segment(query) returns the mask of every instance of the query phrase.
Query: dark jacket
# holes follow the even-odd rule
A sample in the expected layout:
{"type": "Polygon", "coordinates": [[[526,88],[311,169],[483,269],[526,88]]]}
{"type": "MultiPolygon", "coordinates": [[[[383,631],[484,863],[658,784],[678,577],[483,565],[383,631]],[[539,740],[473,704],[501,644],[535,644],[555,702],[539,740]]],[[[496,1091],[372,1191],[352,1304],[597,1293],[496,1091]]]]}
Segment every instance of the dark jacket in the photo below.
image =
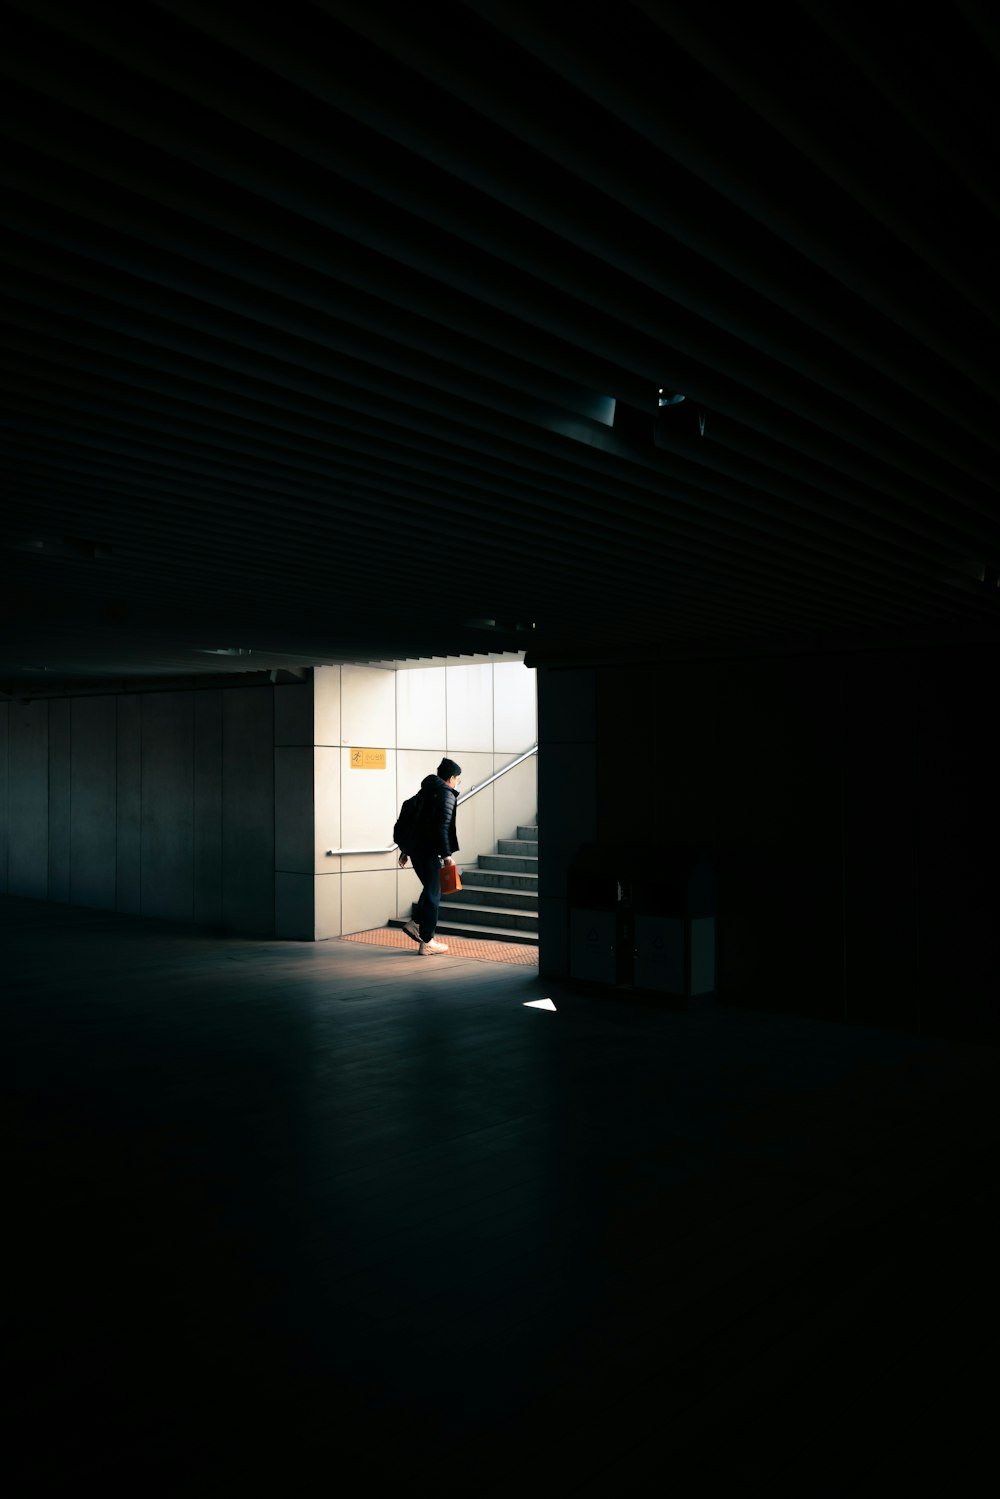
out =
{"type": "Polygon", "coordinates": [[[416,846],[421,851],[432,851],[443,857],[452,856],[459,848],[456,823],[456,813],[458,793],[436,774],[426,776],[420,786],[425,799],[425,806],[419,822],[416,846]]]}

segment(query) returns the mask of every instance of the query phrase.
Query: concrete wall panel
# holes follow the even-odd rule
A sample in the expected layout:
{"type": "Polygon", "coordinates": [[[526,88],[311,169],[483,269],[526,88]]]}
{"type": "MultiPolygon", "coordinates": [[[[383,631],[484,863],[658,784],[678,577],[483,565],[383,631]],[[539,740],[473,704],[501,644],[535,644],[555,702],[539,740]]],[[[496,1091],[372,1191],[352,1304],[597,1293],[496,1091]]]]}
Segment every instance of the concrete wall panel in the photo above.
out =
{"type": "Polygon", "coordinates": [[[141,908],[143,915],[180,920],[193,920],[193,737],[194,707],[192,691],[145,694],[142,699],[141,763],[142,767],[141,908]]]}
{"type": "Polygon", "coordinates": [[[73,903],[105,909],[114,909],[116,892],[117,755],[116,728],[116,700],[112,697],[77,698],[72,702],[71,787],[71,899],[73,903]]]}
{"type": "Polygon", "coordinates": [[[116,786],[117,833],[116,909],[127,914],[137,914],[141,907],[141,721],[142,699],[138,695],[118,697],[117,702],[116,727],[117,751],[116,786]]]}
{"type": "Polygon", "coordinates": [[[342,743],[341,734],[341,666],[313,668],[313,687],[314,719],[311,742],[317,745],[338,746],[342,743]]]}
{"type": "Polygon", "coordinates": [[[275,870],[313,875],[315,861],[313,830],[314,826],[314,751],[312,746],[276,746],[274,754],[275,800],[275,870]]]}
{"type": "Polygon", "coordinates": [[[596,737],[596,674],[594,668],[560,670],[553,668],[543,668],[538,675],[538,711],[540,740],[546,743],[561,742],[593,742],[596,737]]]}
{"type": "MultiPolygon", "coordinates": [[[[598,807],[597,784],[597,675],[593,667],[561,671],[547,667],[537,672],[539,751],[535,764],[539,837],[539,972],[553,977],[569,972],[567,876],[570,863],[579,846],[596,838],[598,807]]],[[[517,795],[519,788],[515,782],[503,795],[517,795]]],[[[522,775],[520,767],[512,776],[522,775]]]]}
{"type": "Polygon", "coordinates": [[[1000,1039],[996,950],[997,911],[1000,907],[1000,814],[996,793],[996,738],[991,719],[998,657],[996,646],[963,651],[960,660],[952,650],[927,651],[920,663],[914,708],[917,742],[912,823],[909,835],[914,845],[916,926],[915,942],[921,1022],[929,1032],[979,1040],[995,1046],[1000,1039]]]}
{"type": "Polygon", "coordinates": [[[317,878],[311,873],[296,873],[278,870],[275,875],[275,935],[283,940],[313,941],[315,934],[314,888],[317,878]]]}
{"type": "Polygon", "coordinates": [[[538,906],[539,918],[539,975],[554,977],[569,974],[569,926],[568,903],[566,899],[550,897],[540,897],[538,906]]]}
{"type": "Polygon", "coordinates": [[[323,940],[338,937],[342,934],[342,878],[340,874],[317,875],[314,882],[315,940],[323,940]]]}
{"type": "Polygon", "coordinates": [[[274,690],[275,745],[312,745],[314,729],[313,720],[313,684],[310,678],[300,684],[276,686],[274,690]]]}
{"type": "Polygon", "coordinates": [[[341,743],[348,746],[380,748],[396,747],[396,673],[387,669],[345,665],[341,667],[341,743]]]}
{"type": "Polygon", "coordinates": [[[398,808],[396,804],[396,751],[391,749],[386,753],[386,770],[368,770],[352,769],[350,763],[350,749],[346,747],[340,751],[341,781],[341,824],[342,846],[358,848],[390,844],[398,808]]]}
{"type": "MultiPolygon", "coordinates": [[[[420,788],[422,780],[428,775],[436,773],[436,768],[445,754],[442,741],[437,745],[423,749],[399,749],[396,754],[396,794],[397,811],[403,800],[415,794],[420,788]]],[[[391,822],[387,841],[391,840],[391,822]]]]}
{"type": "Polygon", "coordinates": [[[420,899],[421,891],[420,881],[409,865],[404,869],[397,869],[397,901],[396,916],[407,920],[411,917],[413,904],[420,899]]]}
{"type": "Polygon", "coordinates": [[[390,869],[382,871],[368,871],[342,877],[343,934],[383,927],[394,908],[397,897],[397,871],[390,869]]]}
{"type": "Polygon", "coordinates": [[[457,813],[458,834],[460,845],[458,857],[459,864],[471,864],[484,854],[496,853],[497,834],[494,817],[494,786],[490,786],[468,802],[459,806],[457,813]]]}
{"type": "Polygon", "coordinates": [[[355,873],[385,870],[394,870],[397,866],[398,855],[396,851],[385,853],[373,853],[354,855],[345,855],[337,861],[328,858],[325,862],[327,867],[339,864],[340,872],[346,877],[355,873]]]}
{"type": "MultiPolygon", "coordinates": [[[[494,752],[494,725],[493,664],[483,664],[474,666],[446,667],[447,744],[452,755],[452,746],[461,746],[468,750],[494,752]]],[[[528,748],[527,744],[518,747],[528,748]]]]}
{"type": "Polygon", "coordinates": [[[49,702],[49,832],[48,855],[48,899],[57,902],[70,902],[71,824],[71,746],[72,702],[68,699],[56,699],[49,702]]]}
{"type": "Polygon", "coordinates": [[[850,1023],[879,1023],[907,1026],[916,1018],[917,967],[914,750],[915,742],[913,660],[901,652],[858,656],[845,663],[843,732],[844,834],[843,850],[846,978],[843,1018],[850,1023]]]}
{"type": "Polygon", "coordinates": [[[272,935],[274,930],[274,782],[273,695],[270,690],[232,688],[223,691],[223,921],[230,929],[260,935],[272,935]]]}
{"type": "Polygon", "coordinates": [[[222,690],[203,690],[194,694],[193,813],[193,920],[213,927],[222,921],[222,690]]]}
{"type": "Polygon", "coordinates": [[[538,779],[539,857],[539,896],[566,898],[568,867],[581,845],[595,840],[597,835],[595,783],[596,779],[596,754],[593,744],[555,744],[541,746],[539,753],[538,779]]]}
{"type": "Polygon", "coordinates": [[[8,852],[9,840],[8,836],[9,814],[8,781],[9,725],[9,704],[0,702],[0,894],[6,893],[8,886],[8,852]]]}
{"type": "Polygon", "coordinates": [[[48,893],[48,701],[15,702],[9,705],[8,796],[8,887],[11,894],[45,900],[48,893]]]}
{"type": "MultiPolygon", "coordinates": [[[[523,762],[494,783],[494,810],[495,824],[498,838],[515,837],[517,826],[533,824],[538,814],[538,755],[523,762]]],[[[494,755],[494,769],[499,770],[511,761],[509,754],[494,755]]]]}
{"type": "MultiPolygon", "coordinates": [[[[726,741],[707,715],[715,706],[713,699],[708,710],[686,717],[686,694],[678,684],[686,680],[683,669],[667,678],[667,690],[656,690],[653,679],[635,667],[601,668],[597,673],[597,703],[599,723],[597,773],[598,839],[612,841],[642,843],[654,835],[655,822],[668,798],[679,798],[682,814],[698,795],[697,815],[702,816],[704,799],[714,805],[710,787],[688,777],[677,777],[658,764],[658,722],[668,695],[676,736],[697,747],[694,756],[706,762],[726,741]]],[[[670,838],[676,839],[677,819],[670,818],[670,838]]]]}
{"type": "Polygon", "coordinates": [[[516,663],[494,663],[493,668],[494,723],[494,749],[496,753],[508,752],[508,759],[522,752],[537,742],[536,690],[537,671],[516,663]]]}
{"type": "MultiPolygon", "coordinates": [[[[314,821],[312,831],[314,873],[324,876],[340,869],[339,861],[332,860],[325,854],[328,848],[341,846],[341,793],[340,770],[341,752],[339,748],[317,745],[313,752],[313,779],[314,821]]],[[[384,842],[390,842],[391,829],[384,842]]]]}
{"type": "Polygon", "coordinates": [[[397,743],[399,748],[419,750],[432,748],[445,743],[447,735],[445,690],[446,686],[446,667],[399,670],[396,675],[397,711],[397,743]]]}
{"type": "MultiPolygon", "coordinates": [[[[482,854],[495,854],[497,835],[494,822],[494,786],[490,786],[467,802],[459,805],[456,816],[459,840],[461,845],[459,861],[471,862],[482,854]]],[[[494,757],[490,754],[465,749],[451,752],[452,756],[462,767],[462,783],[459,789],[459,794],[490,778],[494,769],[494,757]]]]}

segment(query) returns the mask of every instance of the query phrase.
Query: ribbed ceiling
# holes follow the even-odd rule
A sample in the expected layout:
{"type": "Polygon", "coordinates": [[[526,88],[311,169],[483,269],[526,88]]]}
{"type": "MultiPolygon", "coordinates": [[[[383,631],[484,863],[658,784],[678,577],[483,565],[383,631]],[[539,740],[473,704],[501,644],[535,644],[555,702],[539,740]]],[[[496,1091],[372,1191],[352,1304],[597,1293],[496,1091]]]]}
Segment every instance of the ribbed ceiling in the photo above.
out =
{"type": "Polygon", "coordinates": [[[716,8],[666,5],[380,4],[31,0],[4,5],[2,323],[4,535],[0,675],[7,680],[234,669],[210,650],[250,651],[249,666],[523,651],[531,662],[768,639],[998,636],[1000,307],[997,273],[999,37],[995,9],[964,0],[927,20],[913,6],[806,3],[716,8]],[[659,408],[659,390],[687,399],[659,408]]]}

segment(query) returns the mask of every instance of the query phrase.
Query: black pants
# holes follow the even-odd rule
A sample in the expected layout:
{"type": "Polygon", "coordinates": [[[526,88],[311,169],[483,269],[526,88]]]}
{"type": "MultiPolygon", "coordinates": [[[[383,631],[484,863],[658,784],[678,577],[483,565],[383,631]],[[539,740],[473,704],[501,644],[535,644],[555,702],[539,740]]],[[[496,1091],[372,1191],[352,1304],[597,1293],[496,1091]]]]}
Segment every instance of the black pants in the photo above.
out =
{"type": "Polygon", "coordinates": [[[440,859],[438,853],[418,850],[411,853],[411,863],[423,887],[421,896],[417,904],[416,919],[418,923],[421,940],[426,943],[433,939],[438,923],[441,894],[440,881],[440,859]]]}

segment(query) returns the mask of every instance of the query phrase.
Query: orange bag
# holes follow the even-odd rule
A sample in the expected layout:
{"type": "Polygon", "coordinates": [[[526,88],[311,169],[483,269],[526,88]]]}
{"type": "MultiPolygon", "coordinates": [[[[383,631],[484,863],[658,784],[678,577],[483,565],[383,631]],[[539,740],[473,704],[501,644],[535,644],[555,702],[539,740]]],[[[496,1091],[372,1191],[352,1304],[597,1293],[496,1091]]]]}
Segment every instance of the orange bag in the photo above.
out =
{"type": "Polygon", "coordinates": [[[458,866],[454,864],[442,866],[440,873],[440,886],[442,895],[452,894],[461,890],[462,886],[458,866]]]}

